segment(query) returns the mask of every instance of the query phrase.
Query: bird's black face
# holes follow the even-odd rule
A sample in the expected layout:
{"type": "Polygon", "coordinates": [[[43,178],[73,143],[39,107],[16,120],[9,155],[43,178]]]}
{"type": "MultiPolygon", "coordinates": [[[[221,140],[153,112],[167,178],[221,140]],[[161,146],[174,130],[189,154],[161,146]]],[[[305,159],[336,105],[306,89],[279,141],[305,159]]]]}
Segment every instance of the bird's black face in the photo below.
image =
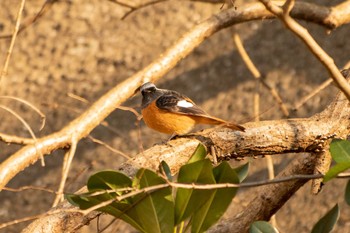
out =
{"type": "Polygon", "coordinates": [[[156,92],[157,88],[156,87],[153,83],[147,82],[148,83],[144,83],[140,88],[141,93],[143,96],[151,94],[155,92],[156,92]]]}
{"type": "Polygon", "coordinates": [[[140,107],[144,108],[148,106],[151,102],[155,100],[160,96],[161,96],[163,92],[162,93],[161,89],[157,89],[157,88],[153,83],[147,82],[148,83],[144,83],[140,88],[140,91],[143,97],[142,102],[142,106],[140,107]]]}

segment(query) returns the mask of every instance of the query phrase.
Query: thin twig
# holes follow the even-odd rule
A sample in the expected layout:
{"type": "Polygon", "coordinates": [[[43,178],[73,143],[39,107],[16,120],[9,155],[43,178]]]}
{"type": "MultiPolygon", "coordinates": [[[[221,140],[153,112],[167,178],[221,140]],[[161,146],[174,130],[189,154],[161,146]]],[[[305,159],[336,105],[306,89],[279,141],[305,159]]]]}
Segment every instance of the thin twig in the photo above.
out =
{"type": "Polygon", "coordinates": [[[299,109],[302,106],[309,100],[317,94],[328,86],[333,82],[333,79],[331,78],[329,78],[317,87],[311,91],[308,95],[305,96],[296,103],[293,109],[295,111],[299,109]]]}
{"type": "Polygon", "coordinates": [[[77,143],[78,142],[76,137],[74,136],[72,136],[71,142],[71,146],[70,148],[66,153],[64,157],[64,159],[62,171],[62,175],[60,185],[55,199],[53,203],[53,207],[57,206],[57,205],[63,198],[64,189],[65,185],[68,175],[71,165],[72,161],[76,151],[77,143]]]}
{"type": "Polygon", "coordinates": [[[290,114],[287,107],[286,106],[280,95],[275,88],[274,88],[267,83],[265,79],[265,76],[262,76],[260,80],[263,86],[270,91],[270,93],[275,100],[278,104],[280,108],[280,109],[285,117],[289,117],[290,114]]]}
{"type": "Polygon", "coordinates": [[[256,85],[256,86],[253,99],[254,99],[253,109],[254,111],[254,117],[255,121],[259,121],[260,111],[260,81],[259,81],[261,77],[260,73],[250,58],[247,52],[244,47],[240,37],[236,31],[233,36],[233,39],[237,49],[241,57],[248,69],[252,74],[255,79],[256,85]]]}
{"type": "MultiPolygon", "coordinates": [[[[331,78],[329,78],[321,84],[310,92],[310,93],[297,102],[294,106],[294,108],[293,110],[295,111],[305,104],[307,101],[324,89],[330,85],[333,81],[333,79],[331,78]]],[[[348,69],[350,66],[350,61],[348,61],[343,67],[343,69],[348,69]]]]}
{"type": "Polygon", "coordinates": [[[7,55],[6,57],[4,66],[0,75],[0,86],[1,88],[2,81],[6,76],[8,72],[8,68],[10,59],[14,46],[18,31],[20,26],[21,20],[22,15],[25,4],[25,0],[22,0],[20,6],[19,10],[18,10],[16,22],[14,30],[12,36],[9,48],[8,47],[7,55]]]}
{"type": "Polygon", "coordinates": [[[156,0],[143,3],[136,6],[133,6],[129,4],[124,3],[118,0],[107,0],[109,1],[117,4],[122,6],[130,8],[130,10],[124,14],[121,18],[121,20],[123,20],[131,14],[137,10],[139,10],[146,7],[157,4],[158,3],[167,1],[169,0],[156,0]]]}
{"type": "Polygon", "coordinates": [[[67,96],[79,101],[83,103],[88,104],[91,102],[86,99],[73,93],[67,93],[67,96]]]}
{"type": "MultiPolygon", "coordinates": [[[[39,19],[51,8],[54,3],[58,1],[59,0],[46,0],[39,11],[33,18],[28,20],[24,20],[22,23],[22,26],[19,28],[18,33],[19,34],[31,25],[33,24],[39,19]]],[[[6,34],[8,35],[0,35],[0,39],[6,39],[11,38],[12,35],[10,34],[6,34]]]]}
{"type": "Polygon", "coordinates": [[[89,135],[88,138],[92,141],[101,145],[102,145],[111,151],[117,154],[119,154],[125,158],[127,159],[131,159],[132,158],[123,152],[112,147],[106,143],[89,135]]]}
{"type": "MultiPolygon", "coordinates": [[[[100,203],[87,209],[78,211],[85,215],[100,208],[104,207],[116,201],[119,202],[133,196],[143,193],[150,193],[160,189],[170,187],[188,189],[205,190],[212,189],[235,188],[248,188],[280,183],[285,182],[301,179],[316,179],[321,178],[324,176],[321,174],[304,175],[294,175],[293,176],[277,178],[272,180],[268,180],[237,184],[231,183],[209,184],[194,184],[180,183],[168,181],[165,183],[147,187],[137,190],[133,191],[106,201],[100,203]]],[[[116,192],[120,191],[117,188],[115,191],[116,192]]]]}
{"type": "Polygon", "coordinates": [[[265,88],[267,88],[272,96],[279,105],[280,108],[283,114],[287,117],[289,116],[289,112],[282,99],[276,90],[265,82],[265,77],[261,75],[261,74],[250,58],[247,52],[244,47],[242,42],[238,34],[236,33],[235,33],[233,38],[238,51],[241,57],[248,69],[256,80],[256,93],[254,96],[254,117],[256,121],[259,117],[260,113],[259,112],[259,105],[256,103],[259,102],[259,101],[260,96],[256,96],[260,89],[260,83],[262,83],[265,88]]]}
{"type": "Polygon", "coordinates": [[[281,19],[287,27],[289,29],[305,43],[309,49],[328,71],[335,83],[343,93],[344,93],[348,100],[350,100],[350,86],[339,70],[339,68],[335,65],[334,61],[322,48],[309,33],[307,30],[291,17],[289,13],[291,9],[294,5],[294,1],[286,1],[286,7],[283,9],[268,0],[258,0],[263,3],[267,9],[281,19]]]}
{"type": "Polygon", "coordinates": [[[6,143],[11,144],[26,145],[35,143],[35,142],[32,138],[28,138],[20,137],[15,135],[11,135],[0,133],[0,140],[6,143]]]}
{"type": "Polygon", "coordinates": [[[36,107],[28,101],[24,100],[24,99],[12,96],[0,96],[0,98],[7,99],[12,99],[22,103],[26,105],[35,111],[41,118],[42,122],[40,127],[39,130],[40,131],[44,128],[46,120],[46,117],[44,113],[42,112],[36,107]]]}
{"type": "Polygon", "coordinates": [[[57,193],[57,192],[51,189],[46,188],[42,187],[32,186],[21,186],[23,187],[16,188],[4,187],[5,192],[6,191],[15,192],[21,192],[27,190],[33,190],[44,191],[50,193],[57,193]]]}
{"type": "MultiPolygon", "coordinates": [[[[30,134],[34,141],[34,145],[36,149],[37,149],[36,143],[37,145],[37,139],[33,131],[29,125],[21,116],[11,109],[3,105],[0,105],[0,109],[1,108],[5,110],[13,115],[19,120],[20,120],[22,124],[23,124],[30,134]]],[[[42,166],[45,166],[45,163],[44,158],[42,153],[38,150],[36,150],[39,155],[40,155],[41,163],[42,166]]]]}
{"type": "MultiPolygon", "coordinates": [[[[104,146],[108,149],[115,153],[119,154],[126,158],[126,159],[130,159],[131,157],[121,151],[114,148],[110,146],[104,142],[89,135],[88,138],[94,142],[104,146]]],[[[140,114],[134,109],[130,107],[122,106],[118,106],[117,109],[118,109],[131,112],[132,113],[136,116],[137,120],[136,124],[139,126],[139,122],[142,117],[142,115],[140,114]]],[[[70,97],[86,104],[88,104],[91,102],[86,99],[82,97],[72,93],[70,93],[66,94],[70,97]]],[[[103,121],[102,123],[101,121],[101,125],[109,129],[113,132],[118,134],[119,135],[120,133],[109,126],[108,122],[107,121],[103,121]]],[[[141,142],[141,137],[139,133],[138,136],[138,138],[141,142]]]]}

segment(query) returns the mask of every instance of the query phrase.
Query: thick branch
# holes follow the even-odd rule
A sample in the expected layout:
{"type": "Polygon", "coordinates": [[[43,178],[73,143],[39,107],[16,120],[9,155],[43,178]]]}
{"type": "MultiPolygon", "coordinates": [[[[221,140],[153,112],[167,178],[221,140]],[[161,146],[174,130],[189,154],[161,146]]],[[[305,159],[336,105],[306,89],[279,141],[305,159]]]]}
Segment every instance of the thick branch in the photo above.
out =
{"type": "MultiPolygon", "coordinates": [[[[248,206],[244,207],[242,211],[234,213],[231,218],[218,225],[211,230],[210,233],[219,232],[226,232],[239,233],[246,232],[253,221],[263,220],[268,221],[289,198],[301,187],[309,180],[296,180],[294,181],[261,187],[256,190],[255,194],[251,200],[245,200],[248,206]]],[[[306,158],[296,159],[285,168],[276,178],[280,178],[290,176],[296,174],[312,174],[314,169],[314,160],[313,156],[307,156],[306,158]]]]}

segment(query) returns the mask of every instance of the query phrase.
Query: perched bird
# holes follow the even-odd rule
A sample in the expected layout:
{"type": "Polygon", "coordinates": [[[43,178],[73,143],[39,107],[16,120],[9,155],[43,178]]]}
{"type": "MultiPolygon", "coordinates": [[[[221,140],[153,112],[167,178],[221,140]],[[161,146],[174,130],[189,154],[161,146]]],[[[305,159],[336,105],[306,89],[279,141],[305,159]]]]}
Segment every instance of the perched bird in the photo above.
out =
{"type": "Polygon", "coordinates": [[[244,131],[245,129],[243,126],[214,117],[209,115],[199,107],[189,98],[175,91],[163,89],[158,89],[153,83],[147,82],[140,87],[140,91],[143,97],[142,102],[142,116],[147,126],[157,131],[168,134],[177,135],[182,135],[191,131],[196,124],[221,125],[227,128],[239,131],[244,131]]]}

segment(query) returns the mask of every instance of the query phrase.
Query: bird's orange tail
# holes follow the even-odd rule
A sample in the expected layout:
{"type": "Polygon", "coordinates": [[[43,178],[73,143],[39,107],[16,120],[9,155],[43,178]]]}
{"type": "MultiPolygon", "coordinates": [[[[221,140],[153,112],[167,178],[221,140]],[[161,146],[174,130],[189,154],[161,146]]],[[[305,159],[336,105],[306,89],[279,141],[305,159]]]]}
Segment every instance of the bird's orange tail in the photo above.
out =
{"type": "Polygon", "coordinates": [[[209,116],[196,116],[197,118],[197,122],[202,124],[217,125],[222,125],[223,127],[230,128],[230,129],[244,132],[245,130],[246,129],[242,126],[238,124],[232,122],[228,122],[218,118],[209,116]]]}

